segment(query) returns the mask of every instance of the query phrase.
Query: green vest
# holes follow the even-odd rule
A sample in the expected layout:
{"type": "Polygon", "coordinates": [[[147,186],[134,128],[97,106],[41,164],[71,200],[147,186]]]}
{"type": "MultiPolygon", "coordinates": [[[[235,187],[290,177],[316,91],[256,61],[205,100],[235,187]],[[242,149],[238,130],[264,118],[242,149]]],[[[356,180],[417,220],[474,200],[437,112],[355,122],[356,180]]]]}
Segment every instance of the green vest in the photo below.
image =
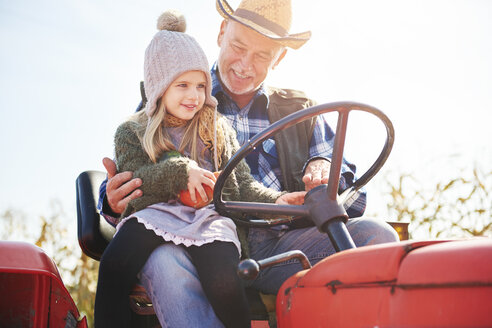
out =
{"type": "MultiPolygon", "coordinates": [[[[283,178],[284,189],[290,192],[304,190],[304,184],[302,181],[303,174],[302,170],[306,162],[309,158],[309,146],[313,133],[316,117],[313,117],[277,133],[274,137],[279,161],[283,178]]],[[[315,102],[307,98],[303,92],[287,89],[283,89],[268,87],[269,102],[267,111],[270,123],[274,123],[286,116],[299,110],[314,106],[315,102]]]]}

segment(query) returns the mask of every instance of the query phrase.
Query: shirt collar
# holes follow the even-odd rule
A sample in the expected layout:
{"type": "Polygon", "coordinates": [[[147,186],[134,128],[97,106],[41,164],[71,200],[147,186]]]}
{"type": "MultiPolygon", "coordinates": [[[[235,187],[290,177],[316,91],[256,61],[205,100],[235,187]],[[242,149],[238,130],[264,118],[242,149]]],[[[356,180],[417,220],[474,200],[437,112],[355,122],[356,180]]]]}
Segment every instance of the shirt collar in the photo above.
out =
{"type": "Polygon", "coordinates": [[[220,92],[225,94],[225,93],[221,84],[218,77],[218,67],[216,62],[215,62],[211,69],[212,87],[212,96],[216,97],[216,95],[220,92]]]}

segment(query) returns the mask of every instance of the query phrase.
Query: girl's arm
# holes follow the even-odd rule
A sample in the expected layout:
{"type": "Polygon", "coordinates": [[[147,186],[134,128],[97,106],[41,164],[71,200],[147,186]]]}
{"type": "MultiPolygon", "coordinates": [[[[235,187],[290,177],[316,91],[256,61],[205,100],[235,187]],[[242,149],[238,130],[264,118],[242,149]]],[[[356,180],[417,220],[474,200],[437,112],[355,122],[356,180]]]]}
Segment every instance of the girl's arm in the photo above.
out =
{"type": "Polygon", "coordinates": [[[141,189],[145,198],[151,198],[153,202],[166,202],[171,199],[176,198],[180,190],[187,188],[188,178],[188,168],[193,161],[186,157],[172,157],[162,162],[153,163],[143,148],[137,135],[139,127],[139,123],[133,121],[129,121],[122,124],[117,130],[115,137],[115,155],[118,172],[129,171],[133,172],[133,178],[142,178],[142,184],[141,189]]]}
{"type": "MultiPolygon", "coordinates": [[[[242,201],[252,202],[273,203],[287,205],[287,204],[294,205],[300,205],[304,203],[305,191],[288,193],[286,192],[279,192],[265,186],[254,179],[250,172],[250,170],[245,160],[242,160],[236,168],[235,172],[239,187],[239,200],[242,201]]],[[[257,218],[270,219],[278,218],[279,215],[257,214],[257,218]]],[[[240,217],[244,214],[234,213],[229,213],[229,215],[236,217],[240,217]]],[[[238,150],[235,148],[234,152],[238,150]]]]}
{"type": "MultiPolygon", "coordinates": [[[[250,172],[250,169],[245,160],[242,160],[237,166],[235,170],[236,179],[239,189],[239,195],[240,201],[254,202],[273,203],[284,193],[266,187],[262,184],[254,179],[250,172]]],[[[226,143],[227,152],[230,156],[238,151],[239,145],[234,130],[227,125],[227,122],[224,122],[226,126],[224,127],[226,143]]],[[[223,160],[223,164],[227,162],[228,158],[223,160]]]]}
{"type": "Polygon", "coordinates": [[[239,185],[240,199],[241,201],[254,202],[273,203],[284,193],[276,191],[272,189],[266,187],[262,184],[253,178],[254,177],[250,174],[250,170],[244,159],[238,165],[236,169],[236,175],[239,185]]]}

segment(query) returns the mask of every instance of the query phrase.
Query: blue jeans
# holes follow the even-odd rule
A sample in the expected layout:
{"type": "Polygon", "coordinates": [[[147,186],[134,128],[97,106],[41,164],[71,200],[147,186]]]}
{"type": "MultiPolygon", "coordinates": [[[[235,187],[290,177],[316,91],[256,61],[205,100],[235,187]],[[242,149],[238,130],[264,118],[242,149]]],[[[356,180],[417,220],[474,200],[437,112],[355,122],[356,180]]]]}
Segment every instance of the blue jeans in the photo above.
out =
{"type": "MultiPolygon", "coordinates": [[[[153,303],[160,322],[163,327],[224,327],[217,318],[203,291],[195,269],[185,249],[171,244],[166,244],[157,248],[150,257],[141,272],[141,280],[153,303]]],[[[256,260],[288,251],[297,249],[302,251],[306,254],[313,265],[325,257],[336,253],[327,235],[320,233],[316,227],[310,227],[287,231],[268,229],[250,229],[248,240],[250,249],[250,257],[256,260]]],[[[391,226],[380,220],[361,218],[348,220],[347,228],[357,246],[361,246],[398,241],[398,236],[391,226]]],[[[246,284],[266,294],[275,294],[286,279],[303,268],[295,259],[261,271],[258,278],[246,284]]]]}
{"type": "Polygon", "coordinates": [[[171,243],[167,243],[156,248],[148,259],[140,274],[140,281],[146,290],[153,304],[155,311],[160,323],[163,328],[174,327],[225,327],[217,317],[203,290],[196,270],[192,262],[190,257],[183,247],[171,243]]]}
{"type": "MultiPolygon", "coordinates": [[[[248,238],[251,258],[257,260],[263,259],[268,257],[292,250],[301,250],[308,258],[311,264],[314,265],[323,259],[335,253],[334,247],[326,234],[320,233],[316,227],[306,228],[286,231],[270,229],[259,229],[261,228],[250,229],[248,238]]],[[[357,247],[390,242],[394,242],[399,240],[398,234],[390,225],[383,221],[374,219],[364,218],[355,218],[348,221],[347,228],[357,247]]],[[[259,274],[255,280],[246,284],[266,294],[276,294],[284,281],[298,271],[302,270],[302,267],[298,260],[293,259],[263,270],[259,274]]]]}

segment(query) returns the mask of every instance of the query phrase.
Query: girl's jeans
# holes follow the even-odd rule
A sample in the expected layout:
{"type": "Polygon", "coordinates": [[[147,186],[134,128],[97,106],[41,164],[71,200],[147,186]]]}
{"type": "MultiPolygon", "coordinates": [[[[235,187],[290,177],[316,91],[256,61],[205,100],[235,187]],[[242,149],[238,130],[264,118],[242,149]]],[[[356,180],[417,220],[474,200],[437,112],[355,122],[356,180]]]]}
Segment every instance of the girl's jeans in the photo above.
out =
{"type": "MultiPolygon", "coordinates": [[[[169,244],[164,244],[156,249],[149,258],[141,272],[141,281],[148,292],[162,327],[224,327],[215,315],[202,289],[194,266],[184,248],[169,244]]],[[[250,229],[248,240],[250,249],[250,257],[257,260],[292,250],[300,250],[306,254],[313,266],[323,258],[336,253],[327,235],[320,233],[315,226],[295,230],[255,229],[250,229]]],[[[391,226],[380,220],[361,218],[349,219],[347,228],[357,246],[361,246],[398,241],[398,236],[391,226]]],[[[261,271],[258,277],[253,281],[244,282],[246,285],[267,294],[275,294],[286,279],[303,268],[296,260],[292,260],[261,271]]]]}

